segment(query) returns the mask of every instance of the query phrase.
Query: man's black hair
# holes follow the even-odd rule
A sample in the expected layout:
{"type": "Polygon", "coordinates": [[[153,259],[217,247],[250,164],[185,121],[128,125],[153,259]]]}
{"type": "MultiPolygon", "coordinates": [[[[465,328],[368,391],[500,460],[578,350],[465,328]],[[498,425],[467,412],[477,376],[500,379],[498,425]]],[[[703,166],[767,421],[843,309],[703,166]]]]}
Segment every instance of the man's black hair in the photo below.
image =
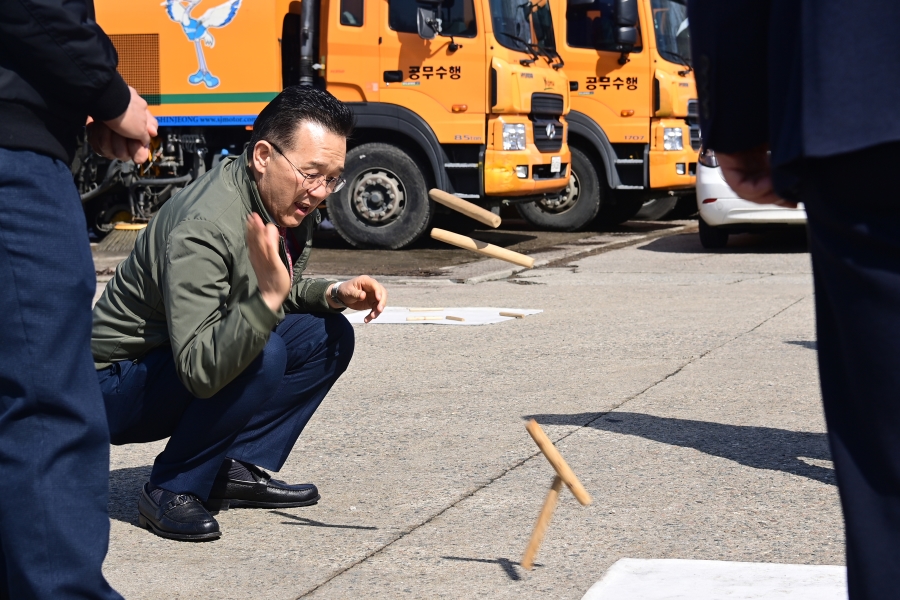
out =
{"type": "Polygon", "coordinates": [[[289,86],[277,95],[261,112],[255,121],[249,147],[252,149],[258,141],[263,140],[272,142],[283,150],[293,149],[294,137],[297,126],[304,121],[310,121],[319,124],[332,133],[348,138],[354,127],[354,116],[347,106],[329,93],[309,86],[289,86]]]}

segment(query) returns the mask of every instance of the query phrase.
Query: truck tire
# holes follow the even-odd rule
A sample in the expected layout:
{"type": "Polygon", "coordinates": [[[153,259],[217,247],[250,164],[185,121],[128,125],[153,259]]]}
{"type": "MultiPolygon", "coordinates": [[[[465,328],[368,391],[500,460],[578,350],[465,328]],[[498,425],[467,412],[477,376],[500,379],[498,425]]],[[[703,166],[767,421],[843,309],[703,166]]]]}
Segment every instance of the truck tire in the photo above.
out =
{"type": "Polygon", "coordinates": [[[601,196],[602,190],[599,178],[589,158],[581,150],[571,147],[572,166],[569,184],[558,201],[550,202],[545,200],[515,205],[520,215],[527,221],[539,229],[555,231],[575,231],[590,223],[597,216],[603,200],[601,196]]]}
{"type": "Polygon", "coordinates": [[[643,199],[636,199],[632,198],[624,199],[619,198],[617,203],[609,205],[603,206],[597,218],[597,223],[601,226],[616,226],[629,220],[635,216],[640,211],[644,204],[643,199]]]}
{"type": "Polygon", "coordinates": [[[699,235],[702,247],[706,249],[720,249],[726,247],[730,233],[726,230],[708,225],[701,216],[699,220],[699,235]]]}
{"type": "Polygon", "coordinates": [[[354,247],[397,249],[408,247],[421,237],[431,222],[434,208],[427,195],[426,181],[418,164],[400,148],[384,143],[366,143],[347,152],[345,178],[347,182],[342,190],[328,198],[327,206],[330,219],[339,235],[354,247]]]}

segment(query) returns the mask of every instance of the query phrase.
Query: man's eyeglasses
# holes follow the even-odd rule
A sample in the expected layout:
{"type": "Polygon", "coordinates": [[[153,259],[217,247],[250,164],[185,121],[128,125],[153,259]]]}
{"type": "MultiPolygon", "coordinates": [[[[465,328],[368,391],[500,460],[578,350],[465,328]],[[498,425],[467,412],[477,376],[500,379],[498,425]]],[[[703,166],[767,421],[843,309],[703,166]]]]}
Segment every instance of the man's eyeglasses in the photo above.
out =
{"type": "Polygon", "coordinates": [[[282,155],[295,171],[303,178],[301,186],[308,191],[316,190],[319,186],[324,185],[329,193],[333,193],[339,191],[345,185],[346,181],[343,177],[326,178],[323,174],[309,174],[305,173],[298,168],[291,162],[280,148],[271,141],[266,140],[278,153],[282,155]]]}

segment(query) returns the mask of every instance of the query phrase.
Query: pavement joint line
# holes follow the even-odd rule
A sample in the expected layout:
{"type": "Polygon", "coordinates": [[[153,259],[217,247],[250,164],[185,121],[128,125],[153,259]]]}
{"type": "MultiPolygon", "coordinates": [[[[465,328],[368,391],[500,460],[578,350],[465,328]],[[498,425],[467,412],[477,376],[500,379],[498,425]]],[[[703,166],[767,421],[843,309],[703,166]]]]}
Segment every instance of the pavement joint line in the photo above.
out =
{"type": "MultiPolygon", "coordinates": [[[[334,573],[319,583],[297,596],[295,600],[301,600],[340,576],[383,552],[397,542],[426,525],[461,503],[542,454],[539,449],[535,452],[517,461],[483,483],[470,489],[454,501],[424,520],[405,529],[385,544],[371,551],[364,556],[334,573]]],[[[600,413],[583,424],[574,426],[570,431],[551,441],[555,446],[560,442],[589,427],[590,425],[680,373],[688,366],[703,359],[711,353],[751,333],[809,297],[807,293],[779,310],[750,329],[745,331],[689,360],[675,370],[614,406],[600,413]]]]}
{"type": "MultiPolygon", "coordinates": [[[[611,251],[631,246],[647,241],[676,234],[686,233],[690,233],[696,230],[696,225],[690,224],[688,225],[682,225],[671,228],[661,229],[636,236],[633,238],[626,238],[619,241],[602,244],[590,249],[586,248],[569,256],[563,257],[549,262],[547,266],[565,266],[572,262],[611,251]]],[[[699,259],[704,255],[696,257],[699,259]]]]}
{"type": "MultiPolygon", "coordinates": [[[[695,231],[696,225],[692,224],[686,224],[667,227],[652,231],[639,234],[623,236],[621,240],[605,241],[589,245],[574,247],[561,244],[560,247],[542,249],[529,256],[535,257],[544,254],[553,254],[561,251],[565,255],[558,257],[537,258],[533,269],[544,267],[564,267],[576,260],[635,245],[647,241],[671,235],[695,231]],[[570,253],[565,252],[570,249],[574,251],[570,253]]],[[[471,266],[484,261],[477,261],[473,263],[466,263],[443,268],[449,274],[448,280],[458,284],[475,284],[506,279],[528,269],[524,267],[506,267],[497,270],[468,277],[454,277],[453,271],[471,266]]]]}

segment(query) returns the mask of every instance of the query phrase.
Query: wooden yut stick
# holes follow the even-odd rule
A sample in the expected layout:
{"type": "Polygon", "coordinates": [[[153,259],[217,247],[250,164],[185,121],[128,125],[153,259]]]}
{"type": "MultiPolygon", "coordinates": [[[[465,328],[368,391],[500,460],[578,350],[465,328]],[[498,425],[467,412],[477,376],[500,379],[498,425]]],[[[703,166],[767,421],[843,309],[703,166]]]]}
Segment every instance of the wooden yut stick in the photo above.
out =
{"type": "Polygon", "coordinates": [[[569,488],[577,500],[583,505],[588,505],[592,501],[590,495],[580,482],[572,470],[567,464],[559,452],[534,419],[532,419],[525,427],[545,456],[551,464],[561,479],[569,488]]]}
{"type": "Polygon", "coordinates": [[[466,320],[462,317],[448,315],[446,318],[447,320],[458,321],[462,322],[466,320]]]}
{"type": "Polygon", "coordinates": [[[431,237],[440,241],[468,250],[480,253],[484,255],[502,260],[528,268],[533,268],[534,264],[534,259],[525,255],[512,251],[465,236],[457,234],[438,228],[434,228],[431,232],[431,237]]]}
{"type": "Polygon", "coordinates": [[[459,198],[453,195],[438,189],[430,189],[429,194],[432,200],[491,227],[496,228],[501,224],[501,217],[472,203],[459,198]]]}
{"type": "Polygon", "coordinates": [[[509,317],[520,319],[524,318],[526,315],[522,313],[509,312],[501,311],[499,314],[500,316],[509,317]]]}
{"type": "Polygon", "coordinates": [[[444,320],[444,316],[411,316],[406,318],[407,321],[419,321],[444,320]]]}
{"type": "Polygon", "coordinates": [[[562,485],[562,480],[557,474],[554,479],[533,531],[532,535],[521,562],[521,566],[527,570],[531,570],[533,566],[533,562],[538,549],[541,544],[556,506],[562,485]]]}

